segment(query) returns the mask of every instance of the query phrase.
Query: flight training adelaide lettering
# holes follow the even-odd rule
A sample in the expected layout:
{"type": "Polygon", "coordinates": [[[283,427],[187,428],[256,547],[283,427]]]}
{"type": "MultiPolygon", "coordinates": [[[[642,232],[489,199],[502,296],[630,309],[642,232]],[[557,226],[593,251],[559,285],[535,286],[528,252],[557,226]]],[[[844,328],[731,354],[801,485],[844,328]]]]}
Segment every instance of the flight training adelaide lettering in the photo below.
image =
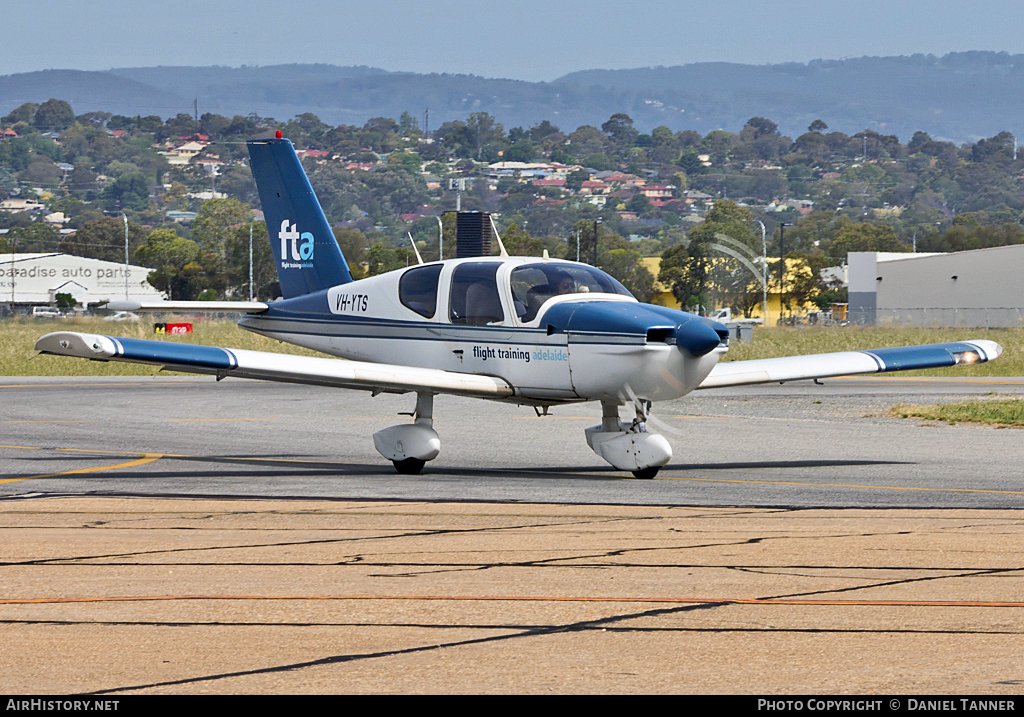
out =
{"type": "Polygon", "coordinates": [[[312,233],[308,232],[299,233],[295,223],[290,223],[287,219],[282,221],[278,237],[280,241],[280,259],[282,268],[300,268],[313,266],[314,244],[314,237],[312,233]]]}
{"type": "Polygon", "coordinates": [[[541,361],[568,361],[568,354],[562,349],[546,349],[546,348],[530,350],[516,349],[506,349],[475,345],[473,349],[473,356],[482,360],[493,359],[519,360],[529,363],[531,359],[541,361]]]}

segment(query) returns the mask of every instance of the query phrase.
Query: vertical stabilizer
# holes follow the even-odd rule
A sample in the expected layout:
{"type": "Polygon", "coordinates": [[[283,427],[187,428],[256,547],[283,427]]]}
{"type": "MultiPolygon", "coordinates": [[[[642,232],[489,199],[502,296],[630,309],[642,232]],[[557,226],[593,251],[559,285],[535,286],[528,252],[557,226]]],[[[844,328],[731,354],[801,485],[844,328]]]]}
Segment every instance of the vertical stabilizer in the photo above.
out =
{"type": "Polygon", "coordinates": [[[285,138],[247,141],[252,172],[259,192],[283,297],[288,299],[353,281],[348,265],[290,141],[285,138]]]}

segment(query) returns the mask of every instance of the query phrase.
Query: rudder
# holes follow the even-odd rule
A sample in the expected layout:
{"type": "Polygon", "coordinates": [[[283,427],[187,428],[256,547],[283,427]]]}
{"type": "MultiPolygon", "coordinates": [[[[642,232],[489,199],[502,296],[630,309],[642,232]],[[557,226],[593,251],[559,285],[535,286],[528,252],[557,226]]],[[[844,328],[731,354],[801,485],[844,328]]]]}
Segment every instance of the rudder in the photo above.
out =
{"type": "Polygon", "coordinates": [[[248,140],[251,168],[261,200],[283,297],[289,299],[353,281],[350,270],[293,147],[288,139],[248,140]]]}

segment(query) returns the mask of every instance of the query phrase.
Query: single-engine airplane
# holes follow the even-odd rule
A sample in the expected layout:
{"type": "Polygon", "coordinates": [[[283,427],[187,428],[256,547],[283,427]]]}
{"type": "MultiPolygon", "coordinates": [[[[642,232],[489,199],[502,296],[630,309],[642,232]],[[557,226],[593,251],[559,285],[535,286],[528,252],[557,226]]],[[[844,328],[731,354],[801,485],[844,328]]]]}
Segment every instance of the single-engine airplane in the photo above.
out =
{"type": "Polygon", "coordinates": [[[242,311],[241,328],[343,359],[308,357],[69,332],[48,333],[34,344],[40,352],[98,360],[154,364],[169,370],[234,377],[416,395],[413,421],[383,429],[373,435],[376,449],[402,473],[415,474],[440,453],[440,440],[432,425],[434,395],[451,394],[532,406],[539,412],[561,403],[601,401],[602,423],[584,430],[589,447],[605,461],[640,478],[651,479],[673,456],[667,439],[646,429],[652,403],[674,399],[698,389],[927,368],[991,361],[1003,351],[997,343],[986,340],[719,363],[729,344],[726,326],[682,311],[638,302],[620,282],[597,268],[571,261],[530,257],[482,256],[424,263],[355,281],[292,145],[279,137],[248,141],[248,149],[271,240],[283,299],[272,302],[111,302],[111,310],[242,311]],[[635,417],[622,422],[619,412],[622,405],[631,406],[635,417]]]}

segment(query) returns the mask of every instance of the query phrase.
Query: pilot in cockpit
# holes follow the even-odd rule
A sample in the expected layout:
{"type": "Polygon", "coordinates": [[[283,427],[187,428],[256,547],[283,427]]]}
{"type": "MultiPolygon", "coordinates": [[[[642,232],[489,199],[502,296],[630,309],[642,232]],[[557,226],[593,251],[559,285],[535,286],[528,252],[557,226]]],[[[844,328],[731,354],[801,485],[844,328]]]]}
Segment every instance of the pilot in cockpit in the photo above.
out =
{"type": "Polygon", "coordinates": [[[575,282],[571,276],[566,272],[560,271],[556,276],[555,288],[558,295],[563,295],[577,292],[575,282]]]}

